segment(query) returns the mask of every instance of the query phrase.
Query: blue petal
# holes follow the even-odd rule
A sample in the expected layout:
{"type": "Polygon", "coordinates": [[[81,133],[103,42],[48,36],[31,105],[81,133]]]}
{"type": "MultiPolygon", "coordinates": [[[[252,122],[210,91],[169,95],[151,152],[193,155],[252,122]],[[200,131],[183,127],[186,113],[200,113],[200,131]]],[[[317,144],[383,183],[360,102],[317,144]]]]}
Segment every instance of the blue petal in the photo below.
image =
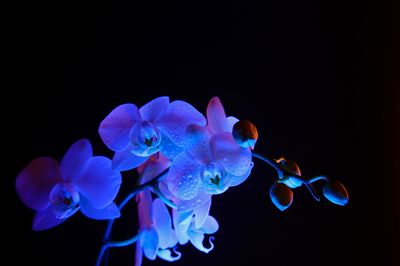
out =
{"type": "Polygon", "coordinates": [[[89,160],[86,167],[83,172],[81,176],[75,180],[74,184],[80,193],[87,199],[91,206],[95,208],[100,209],[105,207],[111,203],[115,198],[119,190],[122,180],[120,172],[112,170],[111,164],[111,160],[105,157],[97,156],[90,159],[89,160]]]}
{"type": "Polygon", "coordinates": [[[249,148],[243,148],[238,145],[233,138],[232,133],[220,133],[215,135],[211,138],[210,145],[212,153],[213,159],[218,162],[221,163],[225,170],[232,174],[232,175],[239,176],[245,175],[251,167],[252,161],[252,157],[251,152],[249,148]]]}
{"type": "Polygon", "coordinates": [[[125,171],[130,170],[139,166],[145,162],[148,158],[147,156],[143,157],[135,155],[130,151],[134,148],[129,144],[125,150],[118,152],[115,153],[112,162],[112,168],[118,171],[125,171]]]}
{"type": "Polygon", "coordinates": [[[166,206],[160,199],[156,198],[153,203],[153,217],[154,227],[156,228],[159,238],[159,246],[163,249],[175,246],[177,242],[177,239],[172,228],[172,222],[171,217],[166,206]]]}
{"type": "Polygon", "coordinates": [[[142,261],[143,253],[142,248],[140,242],[141,241],[137,241],[135,247],[135,266],[142,266],[142,261]]]}
{"type": "Polygon", "coordinates": [[[161,132],[161,141],[159,149],[160,152],[168,158],[172,160],[176,158],[177,154],[178,155],[185,150],[183,148],[176,145],[175,144],[165,133],[161,132]]]}
{"type": "Polygon", "coordinates": [[[168,107],[169,103],[169,97],[159,97],[151,101],[140,108],[140,113],[143,121],[146,121],[155,122],[164,114],[168,107]]]}
{"type": "Polygon", "coordinates": [[[87,200],[81,198],[80,205],[80,209],[84,215],[90,218],[100,220],[115,219],[119,217],[120,217],[120,211],[116,204],[112,202],[104,208],[100,209],[97,209],[91,206],[87,200]]]}
{"type": "Polygon", "coordinates": [[[163,131],[167,134],[176,145],[183,147],[184,143],[186,127],[190,124],[196,124],[202,126],[206,126],[206,120],[203,115],[199,112],[191,105],[183,101],[173,101],[169,106],[167,111],[164,115],[159,121],[158,124],[163,131]]]}
{"type": "Polygon", "coordinates": [[[245,175],[240,176],[230,175],[231,181],[230,186],[236,186],[241,184],[245,181],[246,181],[249,176],[254,165],[254,163],[251,163],[251,165],[247,172],[247,173],[243,174],[245,175]]]}
{"type": "Polygon", "coordinates": [[[204,164],[208,163],[211,159],[211,154],[209,142],[210,140],[209,134],[206,129],[198,125],[192,124],[186,128],[186,135],[184,143],[184,147],[187,153],[191,155],[193,158],[197,159],[200,163],[204,164]]]}
{"type": "Polygon", "coordinates": [[[170,168],[167,178],[168,182],[168,188],[171,193],[175,196],[180,199],[189,200],[195,197],[201,184],[200,177],[200,171],[201,165],[188,156],[186,153],[182,153],[176,157],[170,168]]]}
{"type": "Polygon", "coordinates": [[[222,104],[219,98],[217,97],[213,97],[208,104],[207,109],[207,120],[208,122],[207,127],[213,134],[227,131],[228,127],[228,125],[225,112],[222,104]]]}
{"type": "Polygon", "coordinates": [[[219,227],[218,223],[214,217],[210,216],[208,216],[205,221],[203,225],[199,230],[206,234],[212,234],[218,231],[219,227]]]}
{"type": "Polygon", "coordinates": [[[193,216],[193,212],[192,211],[186,212],[180,212],[173,209],[173,222],[179,242],[179,244],[183,245],[187,243],[189,240],[188,231],[192,221],[193,216]]]}
{"type": "Polygon", "coordinates": [[[157,253],[159,246],[159,238],[156,230],[152,227],[150,227],[142,230],[140,239],[140,243],[142,247],[144,254],[148,259],[153,260],[156,258],[157,253]]]}
{"type": "Polygon", "coordinates": [[[71,181],[80,175],[85,166],[87,161],[93,156],[92,146],[88,139],[81,139],[73,144],[67,152],[63,158],[61,164],[61,172],[62,176],[65,181],[71,181]]]}
{"type": "Polygon", "coordinates": [[[174,201],[177,206],[178,211],[190,211],[195,209],[201,206],[202,205],[211,198],[211,195],[207,193],[206,193],[204,188],[200,188],[197,194],[194,198],[189,200],[175,199],[174,201]]]}
{"type": "Polygon", "coordinates": [[[66,219],[57,219],[51,207],[48,207],[48,208],[42,211],[38,211],[35,215],[33,221],[32,229],[35,231],[44,230],[51,228],[65,221],[66,219]]]}
{"type": "Polygon", "coordinates": [[[176,255],[177,256],[172,256],[171,250],[169,249],[160,249],[157,253],[158,256],[163,259],[170,262],[176,261],[180,259],[181,257],[181,253],[176,250],[176,248],[173,249],[173,250],[176,255]]]}
{"type": "Polygon", "coordinates": [[[233,126],[240,120],[235,117],[231,116],[230,116],[228,117],[227,118],[227,132],[232,132],[233,128],[233,126]]]}
{"type": "Polygon", "coordinates": [[[195,224],[195,228],[201,228],[205,222],[208,216],[211,205],[211,196],[205,203],[198,207],[194,209],[194,214],[195,214],[194,218],[195,224]]]}
{"type": "Polygon", "coordinates": [[[129,134],[132,128],[136,123],[141,121],[141,117],[138,108],[133,104],[123,104],[114,109],[101,123],[99,129],[99,133],[103,141],[107,146],[109,148],[114,151],[121,151],[125,149],[129,142],[129,134]]]}
{"type": "Polygon", "coordinates": [[[33,161],[25,168],[20,172],[16,180],[16,190],[22,201],[29,207],[36,210],[43,210],[47,208],[49,204],[49,196],[52,189],[57,183],[62,182],[60,175],[60,171],[58,163],[54,159],[47,157],[41,157],[33,161]]]}
{"type": "Polygon", "coordinates": [[[214,248],[214,245],[212,241],[215,238],[211,237],[210,236],[209,241],[210,247],[208,248],[204,247],[203,243],[204,237],[204,235],[203,234],[192,231],[189,231],[190,242],[199,250],[203,252],[208,253],[214,248]]]}

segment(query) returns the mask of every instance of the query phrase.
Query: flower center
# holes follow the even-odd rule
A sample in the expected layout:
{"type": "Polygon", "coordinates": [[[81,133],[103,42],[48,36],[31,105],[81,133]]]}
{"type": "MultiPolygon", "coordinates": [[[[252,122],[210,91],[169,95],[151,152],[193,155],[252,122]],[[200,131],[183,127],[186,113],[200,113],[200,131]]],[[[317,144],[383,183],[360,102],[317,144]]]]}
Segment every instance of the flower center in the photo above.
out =
{"type": "Polygon", "coordinates": [[[77,211],[79,207],[79,194],[76,190],[72,184],[66,183],[60,183],[55,185],[50,193],[49,199],[52,209],[58,219],[63,219],[67,218],[77,211]]]}
{"type": "Polygon", "coordinates": [[[144,121],[143,122],[134,127],[131,133],[130,140],[134,147],[132,153],[138,156],[149,156],[159,151],[159,147],[161,140],[161,136],[159,131],[157,127],[153,126],[150,122],[144,121]]]}
{"type": "Polygon", "coordinates": [[[211,194],[219,194],[225,191],[229,186],[230,180],[227,176],[227,175],[225,171],[220,165],[213,163],[209,163],[202,169],[201,174],[201,176],[203,183],[206,187],[207,188],[207,192],[211,194]]]}

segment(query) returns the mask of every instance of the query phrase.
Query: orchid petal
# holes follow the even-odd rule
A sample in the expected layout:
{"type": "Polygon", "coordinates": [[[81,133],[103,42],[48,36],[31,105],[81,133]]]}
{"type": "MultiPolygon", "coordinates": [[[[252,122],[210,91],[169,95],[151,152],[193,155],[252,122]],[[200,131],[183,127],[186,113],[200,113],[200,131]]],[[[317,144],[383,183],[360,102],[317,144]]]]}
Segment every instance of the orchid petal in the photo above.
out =
{"type": "Polygon", "coordinates": [[[203,234],[192,231],[189,231],[190,242],[199,250],[205,253],[209,253],[214,247],[214,245],[212,241],[215,238],[211,237],[209,238],[210,248],[206,248],[203,244],[204,236],[203,234]]]}
{"type": "Polygon", "coordinates": [[[230,116],[228,117],[227,118],[227,132],[231,132],[233,131],[233,127],[238,121],[239,123],[239,119],[235,118],[237,117],[230,116]]]}
{"type": "Polygon", "coordinates": [[[154,227],[156,228],[159,238],[159,244],[160,248],[164,249],[175,245],[177,243],[171,243],[171,236],[173,236],[172,231],[173,233],[171,217],[166,206],[165,205],[160,199],[156,198],[153,203],[153,219],[154,227]]]}
{"type": "Polygon", "coordinates": [[[241,184],[245,181],[246,181],[249,176],[251,173],[252,169],[254,165],[254,163],[251,163],[250,167],[247,172],[243,175],[242,176],[238,176],[230,175],[231,181],[230,186],[236,186],[241,184]]]}
{"type": "Polygon", "coordinates": [[[209,162],[211,158],[211,154],[209,144],[210,137],[206,129],[198,125],[192,124],[186,128],[186,135],[184,143],[184,147],[186,152],[203,164],[209,162]]]}
{"type": "Polygon", "coordinates": [[[97,209],[91,206],[89,202],[87,202],[87,200],[81,198],[80,203],[80,209],[84,215],[90,218],[100,220],[115,219],[120,217],[120,210],[113,201],[112,203],[111,203],[105,207],[100,209],[97,209]]]}
{"type": "Polygon", "coordinates": [[[79,176],[85,166],[87,161],[93,156],[92,146],[88,139],[81,139],[73,144],[64,156],[62,160],[60,168],[61,168],[61,172],[62,176],[65,181],[71,181],[79,176]]]}
{"type": "Polygon", "coordinates": [[[151,227],[143,230],[142,230],[140,238],[140,243],[142,247],[144,255],[150,260],[154,260],[156,257],[159,246],[159,237],[156,230],[152,227],[151,227]]]}
{"type": "Polygon", "coordinates": [[[129,135],[132,128],[136,123],[142,120],[138,109],[136,105],[132,104],[124,104],[115,108],[101,123],[99,129],[99,133],[103,141],[107,147],[114,151],[121,151],[125,149],[129,142],[129,135]]]}
{"type": "Polygon", "coordinates": [[[31,163],[20,172],[16,180],[16,190],[22,201],[29,207],[38,211],[46,209],[49,203],[49,195],[52,189],[57,183],[62,182],[59,166],[57,162],[53,159],[48,157],[42,157],[32,161],[31,163]]]}
{"type": "Polygon", "coordinates": [[[144,191],[143,191],[138,194],[138,198],[139,202],[138,203],[138,207],[139,225],[141,229],[149,227],[151,227],[153,223],[153,216],[152,199],[151,192],[148,190],[144,191]]]}
{"type": "Polygon", "coordinates": [[[200,189],[194,199],[189,200],[175,199],[174,202],[176,203],[178,212],[179,211],[190,211],[195,209],[201,206],[202,205],[211,198],[211,195],[207,193],[206,193],[204,189],[200,189]]]}
{"type": "Polygon", "coordinates": [[[139,111],[143,121],[146,121],[155,122],[164,114],[168,107],[169,103],[169,97],[159,97],[149,102],[143,106],[141,107],[139,111]]]}
{"type": "Polygon", "coordinates": [[[208,122],[207,127],[213,134],[227,131],[228,127],[228,125],[225,112],[222,104],[219,98],[217,97],[213,97],[208,104],[207,109],[207,120],[208,122]]]}
{"type": "Polygon", "coordinates": [[[97,156],[90,159],[89,160],[82,174],[74,183],[79,192],[89,201],[90,205],[95,208],[100,209],[105,207],[111,203],[115,198],[119,190],[122,181],[121,174],[117,171],[112,170],[111,165],[111,160],[105,157],[97,156]]]}
{"type": "Polygon", "coordinates": [[[202,126],[206,126],[206,120],[203,115],[199,112],[191,105],[183,101],[174,101],[169,105],[168,109],[164,115],[159,121],[159,125],[162,130],[167,134],[176,145],[183,147],[184,143],[186,127],[190,124],[196,124],[202,126]]]}
{"type": "Polygon", "coordinates": [[[167,178],[168,182],[168,188],[171,193],[175,196],[181,199],[189,200],[195,197],[201,184],[200,177],[200,171],[201,165],[200,165],[185,153],[181,153],[180,155],[176,157],[170,168],[167,178]]]}
{"type": "Polygon", "coordinates": [[[51,206],[50,206],[44,210],[36,212],[35,216],[34,216],[32,228],[34,231],[45,230],[53,227],[65,221],[67,219],[59,219],[57,218],[52,210],[51,206]]]}
{"type": "Polygon", "coordinates": [[[150,157],[145,166],[141,171],[140,173],[141,175],[140,184],[142,184],[151,180],[160,174],[169,167],[170,163],[170,160],[164,156],[160,154],[156,155],[154,155],[150,157]]]}
{"type": "Polygon", "coordinates": [[[172,253],[170,249],[160,249],[157,253],[158,256],[163,259],[170,262],[176,261],[180,259],[181,257],[181,253],[176,250],[176,248],[173,249],[173,250],[176,255],[177,256],[172,256],[172,253]]]}
{"type": "Polygon", "coordinates": [[[119,171],[125,171],[130,170],[139,166],[143,164],[148,158],[146,155],[145,157],[134,155],[131,151],[133,148],[131,144],[129,144],[125,150],[121,151],[115,153],[112,162],[112,168],[119,171]]]}
{"type": "Polygon", "coordinates": [[[162,139],[160,144],[159,151],[168,158],[172,160],[178,155],[185,150],[183,148],[176,145],[165,133],[161,132],[161,139],[162,139]]]}
{"type": "Polygon", "coordinates": [[[211,205],[211,196],[206,202],[197,208],[194,209],[194,211],[195,217],[194,215],[195,227],[196,229],[201,228],[205,222],[208,216],[211,205]]]}
{"type": "Polygon", "coordinates": [[[192,211],[186,212],[180,212],[173,209],[173,222],[179,242],[179,244],[183,245],[187,243],[189,241],[188,230],[191,224],[193,216],[193,212],[192,211]]]}
{"type": "Polygon", "coordinates": [[[212,234],[218,231],[219,227],[218,223],[215,218],[211,216],[207,216],[207,217],[203,225],[199,230],[206,234],[212,234]]]}
{"type": "Polygon", "coordinates": [[[251,152],[249,148],[243,148],[238,145],[233,138],[232,134],[228,133],[220,133],[215,135],[211,139],[210,144],[213,157],[215,161],[219,161],[222,165],[224,169],[233,175],[237,176],[241,176],[246,174],[251,166],[252,160],[251,152]]]}

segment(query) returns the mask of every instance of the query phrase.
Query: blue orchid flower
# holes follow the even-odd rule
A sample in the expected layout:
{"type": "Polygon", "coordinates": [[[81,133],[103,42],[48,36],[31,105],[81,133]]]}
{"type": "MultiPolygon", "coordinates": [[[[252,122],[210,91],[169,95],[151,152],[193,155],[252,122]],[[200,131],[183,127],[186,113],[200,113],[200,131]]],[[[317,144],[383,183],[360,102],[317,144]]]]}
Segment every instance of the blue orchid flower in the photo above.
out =
{"type": "Polygon", "coordinates": [[[182,151],[184,141],[185,129],[190,124],[196,124],[204,127],[206,123],[204,116],[200,113],[191,105],[183,101],[174,101],[170,104],[169,97],[158,97],[140,108],[133,104],[123,104],[114,109],[101,123],[99,129],[99,133],[104,143],[112,150],[116,152],[113,159],[113,167],[122,171],[129,170],[134,168],[144,163],[149,157],[159,151],[169,158],[172,159],[182,151]]]}
{"type": "Polygon", "coordinates": [[[53,159],[49,157],[42,157],[33,161],[25,168],[20,172],[16,180],[16,188],[19,196],[26,205],[36,211],[33,221],[33,230],[44,230],[55,226],[61,223],[78,211],[80,209],[83,214],[90,218],[97,219],[112,219],[120,216],[120,212],[118,207],[113,202],[119,190],[121,183],[121,176],[119,172],[112,169],[111,162],[108,158],[100,156],[93,157],[92,147],[89,141],[85,139],[81,139],[72,145],[62,160],[60,165],[53,159]]]}

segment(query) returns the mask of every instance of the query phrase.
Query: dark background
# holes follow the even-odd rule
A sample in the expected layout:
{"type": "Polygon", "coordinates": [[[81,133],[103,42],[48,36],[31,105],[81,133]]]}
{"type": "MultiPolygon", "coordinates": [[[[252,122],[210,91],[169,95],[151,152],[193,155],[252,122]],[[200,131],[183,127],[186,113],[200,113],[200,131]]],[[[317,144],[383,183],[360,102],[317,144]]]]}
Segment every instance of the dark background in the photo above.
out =
{"type": "MultiPolygon", "coordinates": [[[[285,212],[278,211],[269,200],[268,192],[276,173],[257,160],[251,176],[246,183],[214,198],[211,213],[220,222],[220,229],[216,234],[215,249],[206,256],[189,244],[180,248],[184,256],[173,265],[399,265],[399,200],[399,148],[398,65],[398,10],[393,2],[368,3],[364,1],[306,1],[242,1],[206,3],[202,1],[130,1],[126,3],[75,3],[60,1],[25,3],[13,8],[12,18],[6,27],[11,35],[7,40],[12,50],[5,50],[12,58],[12,85],[4,86],[2,111],[3,149],[5,160],[1,182],[4,211],[1,217],[7,224],[3,227],[2,240],[8,246],[3,252],[12,259],[11,265],[94,265],[106,222],[90,220],[78,213],[62,225],[48,231],[36,232],[31,231],[33,211],[24,206],[15,193],[15,178],[20,170],[36,157],[49,156],[59,159],[75,140],[85,137],[92,141],[96,155],[112,155],[101,142],[97,132],[98,124],[117,105],[128,102],[141,106],[155,97],[164,95],[187,101],[204,113],[209,99],[216,95],[220,97],[228,114],[253,121],[261,134],[255,150],[297,161],[306,175],[324,174],[342,181],[347,186],[351,199],[347,207],[334,206],[324,199],[318,203],[302,188],[296,190],[293,206],[285,212]]],[[[116,223],[115,239],[122,239],[136,232],[136,213],[133,207],[123,212],[123,222],[116,223]]],[[[110,265],[133,265],[134,248],[113,250],[110,265]]],[[[119,200],[134,186],[135,174],[127,174],[119,196],[119,200]]],[[[144,261],[144,265],[171,265],[159,259],[154,262],[144,261]]]]}

